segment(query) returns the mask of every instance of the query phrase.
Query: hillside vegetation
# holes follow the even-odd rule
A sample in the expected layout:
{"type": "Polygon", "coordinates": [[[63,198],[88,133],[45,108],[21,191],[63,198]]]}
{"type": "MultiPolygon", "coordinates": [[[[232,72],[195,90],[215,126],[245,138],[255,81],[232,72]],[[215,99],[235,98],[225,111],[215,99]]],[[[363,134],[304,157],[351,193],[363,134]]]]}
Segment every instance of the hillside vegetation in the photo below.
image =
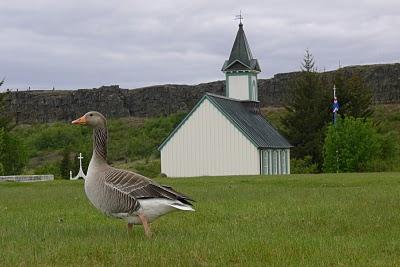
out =
{"type": "MultiPolygon", "coordinates": [[[[69,178],[69,169],[74,171],[74,176],[79,169],[79,164],[76,158],[79,153],[82,153],[84,169],[86,169],[90,159],[92,151],[92,131],[87,127],[73,125],[69,123],[60,123],[29,125],[20,125],[12,131],[19,139],[23,143],[30,160],[26,168],[25,173],[33,173],[37,174],[52,173],[58,178],[69,178]],[[64,165],[64,171],[62,165],[62,161],[64,165]]],[[[140,119],[131,118],[115,119],[108,120],[109,137],[108,148],[108,159],[110,163],[117,164],[127,164],[130,168],[151,176],[159,175],[159,154],[157,147],[168,134],[181,120],[184,114],[176,114],[162,118],[140,119]]]]}
{"type": "MultiPolygon", "coordinates": [[[[86,167],[90,158],[92,149],[91,130],[86,127],[81,127],[62,122],[50,124],[22,125],[15,128],[13,132],[23,144],[28,154],[29,162],[23,173],[53,173],[58,178],[68,178],[69,170],[73,170],[74,176],[78,170],[78,162],[76,158],[80,151],[84,157],[83,163],[86,167]],[[62,161],[66,161],[65,156],[68,162],[62,171],[60,166],[62,161]]],[[[158,146],[162,141],[182,119],[185,114],[176,114],[166,117],[144,119],[134,118],[112,119],[108,121],[109,135],[108,157],[111,164],[136,171],[145,175],[154,177],[160,174],[160,166],[158,146]]],[[[373,120],[381,133],[393,135],[400,144],[400,105],[376,105],[373,120]]],[[[281,119],[285,111],[283,108],[268,108],[261,111],[277,128],[282,128],[281,119]]],[[[399,156],[383,162],[377,162],[374,171],[400,171],[399,156]]],[[[300,172],[305,171],[304,162],[299,163],[294,159],[292,170],[300,172]]]]}

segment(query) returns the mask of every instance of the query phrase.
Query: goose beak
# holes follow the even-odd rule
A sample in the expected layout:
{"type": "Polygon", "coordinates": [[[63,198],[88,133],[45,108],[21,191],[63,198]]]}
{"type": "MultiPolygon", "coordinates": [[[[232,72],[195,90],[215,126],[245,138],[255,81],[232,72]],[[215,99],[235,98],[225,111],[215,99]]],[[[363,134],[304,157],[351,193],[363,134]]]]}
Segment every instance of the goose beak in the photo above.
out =
{"type": "Polygon", "coordinates": [[[80,118],[73,121],[72,120],[72,124],[82,125],[86,125],[87,123],[86,117],[84,116],[80,117],[80,118]]]}

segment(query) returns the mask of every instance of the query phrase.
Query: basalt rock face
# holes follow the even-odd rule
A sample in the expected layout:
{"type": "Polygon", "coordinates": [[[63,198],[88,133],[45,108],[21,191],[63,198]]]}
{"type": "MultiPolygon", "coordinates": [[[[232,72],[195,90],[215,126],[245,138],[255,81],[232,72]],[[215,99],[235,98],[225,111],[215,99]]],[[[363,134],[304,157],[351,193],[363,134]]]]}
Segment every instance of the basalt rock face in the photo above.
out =
{"type": "MultiPolygon", "coordinates": [[[[365,80],[373,91],[373,100],[375,104],[385,104],[400,103],[400,62],[395,64],[390,64],[370,65],[358,66],[343,68],[344,75],[350,76],[354,72],[359,73],[361,77],[365,80]]],[[[335,72],[331,72],[327,74],[332,74],[335,72]]]]}
{"type": "Polygon", "coordinates": [[[177,85],[162,85],[130,90],[126,89],[120,89],[119,86],[104,86],[97,89],[85,89],[58,91],[35,90],[29,91],[7,92],[5,99],[5,108],[3,112],[12,117],[15,122],[27,124],[61,121],[70,121],[92,110],[98,111],[110,118],[126,117],[130,116],[135,117],[151,117],[170,114],[180,112],[186,112],[191,109],[200,98],[207,92],[218,94],[222,94],[224,86],[223,82],[211,82],[213,83],[201,84],[195,86],[177,85]]]}
{"type": "MultiPolygon", "coordinates": [[[[217,94],[224,94],[224,81],[217,81],[192,86],[186,85],[161,85],[129,90],[119,88],[119,86],[104,86],[97,89],[82,89],[66,91],[38,91],[34,90],[30,91],[7,92],[5,98],[5,108],[3,112],[10,116],[18,123],[39,123],[59,121],[70,121],[91,110],[99,111],[109,117],[151,117],[189,111],[206,92],[217,94]]],[[[400,64],[384,64],[380,65],[372,65],[348,67],[342,69],[345,75],[351,75],[354,71],[358,72],[373,89],[375,103],[400,103],[400,64]]],[[[290,89],[292,81],[299,73],[276,74],[272,79],[259,79],[259,98],[261,107],[272,106],[280,106],[290,89]]],[[[333,79],[335,71],[323,73],[329,81],[333,79]]]]}
{"type": "MultiPolygon", "coordinates": [[[[373,90],[373,102],[376,104],[383,104],[400,103],[400,63],[390,64],[369,65],[345,67],[341,69],[343,75],[348,77],[356,73],[361,76],[368,85],[373,90]]],[[[271,106],[281,106],[291,86],[293,81],[299,74],[298,72],[278,74],[270,79],[263,79],[259,80],[259,98],[262,107],[271,106]]],[[[333,87],[333,81],[336,71],[323,72],[322,74],[324,80],[333,87]]]]}

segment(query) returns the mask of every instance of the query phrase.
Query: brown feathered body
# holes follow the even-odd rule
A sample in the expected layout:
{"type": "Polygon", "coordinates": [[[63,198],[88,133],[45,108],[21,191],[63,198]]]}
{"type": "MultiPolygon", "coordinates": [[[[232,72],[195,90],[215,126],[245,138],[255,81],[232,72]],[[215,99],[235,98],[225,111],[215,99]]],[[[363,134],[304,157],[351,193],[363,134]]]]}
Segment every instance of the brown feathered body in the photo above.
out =
{"type": "Polygon", "coordinates": [[[107,164],[107,130],[105,118],[104,121],[95,126],[93,130],[93,154],[88,169],[87,177],[85,181],[85,192],[90,202],[98,209],[107,215],[119,218],[124,219],[129,223],[138,224],[142,224],[137,214],[141,213],[145,215],[150,223],[159,217],[170,212],[179,210],[190,211],[194,211],[190,202],[190,198],[178,192],[167,186],[163,186],[148,178],[136,173],[115,168],[107,164]]]}

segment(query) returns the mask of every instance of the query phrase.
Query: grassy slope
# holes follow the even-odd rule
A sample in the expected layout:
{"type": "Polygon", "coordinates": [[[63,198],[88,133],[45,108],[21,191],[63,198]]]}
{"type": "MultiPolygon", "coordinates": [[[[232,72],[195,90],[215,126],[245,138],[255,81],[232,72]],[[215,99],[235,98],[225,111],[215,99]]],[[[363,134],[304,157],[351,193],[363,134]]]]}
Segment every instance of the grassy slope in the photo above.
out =
{"type": "MultiPolygon", "coordinates": [[[[153,166],[146,167],[151,171],[142,171],[141,168],[143,166],[142,161],[125,163],[124,159],[126,156],[132,131],[143,125],[145,119],[141,118],[122,118],[110,120],[109,127],[110,138],[109,147],[109,158],[114,166],[120,166],[149,175],[153,176],[159,167],[154,168],[153,166]]],[[[25,173],[33,173],[35,168],[51,163],[56,163],[62,160],[62,149],[52,149],[36,150],[34,143],[40,134],[46,133],[46,129],[50,129],[56,127],[63,131],[78,131],[77,127],[63,123],[57,123],[45,125],[47,124],[29,126],[27,125],[21,125],[14,130],[17,135],[24,139],[32,155],[26,168],[25,173]]],[[[384,128],[384,132],[390,129],[397,133],[400,141],[400,105],[378,105],[374,107],[375,112],[373,118],[380,126],[384,128]]],[[[270,122],[280,129],[282,127],[280,120],[285,112],[284,108],[269,107],[271,108],[264,108],[262,112],[270,122]]],[[[91,153],[91,137],[89,133],[82,137],[81,143],[78,147],[74,146],[71,152],[78,152],[87,151],[88,155],[91,153]]],[[[155,161],[150,165],[159,165],[159,161],[155,161]]],[[[90,132],[86,129],[85,131],[90,132]]]]}
{"type": "Polygon", "coordinates": [[[268,265],[289,266],[395,266],[400,264],[400,214],[398,210],[400,203],[400,173],[372,174],[348,174],[235,177],[159,180],[193,196],[197,200],[195,213],[175,213],[162,218],[153,224],[155,236],[149,240],[145,238],[141,226],[136,226],[131,234],[127,234],[122,221],[108,218],[100,214],[90,206],[84,195],[82,182],[60,181],[41,183],[0,183],[0,264],[5,266],[20,265],[30,266],[34,265],[117,266],[222,266],[227,265],[264,266],[268,265]]]}

